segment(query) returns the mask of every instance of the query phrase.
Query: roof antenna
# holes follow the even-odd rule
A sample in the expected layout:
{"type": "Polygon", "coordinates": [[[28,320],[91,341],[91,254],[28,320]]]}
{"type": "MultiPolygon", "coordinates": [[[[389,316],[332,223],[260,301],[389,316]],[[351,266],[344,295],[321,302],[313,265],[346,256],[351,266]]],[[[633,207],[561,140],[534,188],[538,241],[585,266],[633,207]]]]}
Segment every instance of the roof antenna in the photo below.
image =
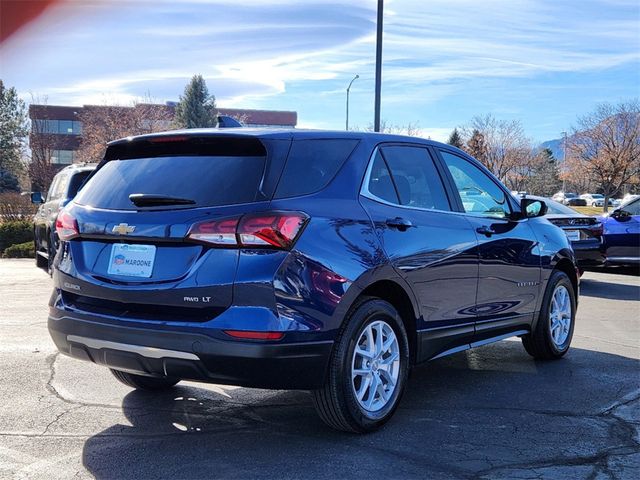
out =
{"type": "Polygon", "coordinates": [[[233,118],[229,116],[225,115],[220,115],[216,118],[218,118],[218,128],[239,128],[243,127],[243,125],[233,118]]]}

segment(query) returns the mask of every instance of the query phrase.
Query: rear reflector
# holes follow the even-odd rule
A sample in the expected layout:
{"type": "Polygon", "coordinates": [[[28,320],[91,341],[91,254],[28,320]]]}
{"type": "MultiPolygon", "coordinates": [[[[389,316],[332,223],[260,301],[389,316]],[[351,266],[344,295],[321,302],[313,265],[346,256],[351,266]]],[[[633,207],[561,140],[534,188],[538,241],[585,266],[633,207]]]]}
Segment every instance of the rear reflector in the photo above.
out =
{"type": "Polygon", "coordinates": [[[187,236],[190,239],[222,247],[262,247],[284,249],[290,249],[293,245],[303,227],[309,218],[306,214],[299,212],[280,212],[251,213],[243,216],[197,223],[192,226],[187,236]]]}
{"type": "Polygon", "coordinates": [[[232,337],[241,339],[260,340],[281,340],[284,336],[284,332],[274,332],[252,331],[223,330],[225,331],[223,332],[232,337]]]}
{"type": "Polygon", "coordinates": [[[58,215],[56,221],[56,231],[59,239],[65,241],[73,239],[79,235],[78,225],[76,219],[63,208],[58,215]]]}

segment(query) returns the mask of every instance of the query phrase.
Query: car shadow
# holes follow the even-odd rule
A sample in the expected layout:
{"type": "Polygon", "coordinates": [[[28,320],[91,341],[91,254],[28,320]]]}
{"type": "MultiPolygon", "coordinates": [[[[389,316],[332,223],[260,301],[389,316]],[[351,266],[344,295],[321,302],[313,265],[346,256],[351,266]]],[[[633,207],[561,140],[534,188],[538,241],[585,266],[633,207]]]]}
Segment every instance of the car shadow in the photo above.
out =
{"type": "Polygon", "coordinates": [[[612,282],[607,282],[591,279],[583,279],[580,283],[580,295],[583,296],[603,298],[615,300],[623,300],[640,301],[640,286],[636,285],[623,284],[612,282]]]}
{"type": "Polygon", "coordinates": [[[86,440],[83,450],[83,465],[97,478],[374,478],[458,478],[479,475],[514,477],[526,465],[539,465],[537,475],[550,465],[561,464],[598,468],[604,450],[636,448],[632,432],[618,426],[611,407],[619,398],[637,388],[638,360],[615,355],[573,348],[562,361],[534,362],[518,342],[506,341],[431,362],[413,371],[408,387],[394,418],[380,431],[367,435],[344,434],[327,428],[316,416],[307,392],[272,391],[188,384],[163,393],[129,392],[123,399],[122,410],[130,424],[115,424],[86,440]]]}

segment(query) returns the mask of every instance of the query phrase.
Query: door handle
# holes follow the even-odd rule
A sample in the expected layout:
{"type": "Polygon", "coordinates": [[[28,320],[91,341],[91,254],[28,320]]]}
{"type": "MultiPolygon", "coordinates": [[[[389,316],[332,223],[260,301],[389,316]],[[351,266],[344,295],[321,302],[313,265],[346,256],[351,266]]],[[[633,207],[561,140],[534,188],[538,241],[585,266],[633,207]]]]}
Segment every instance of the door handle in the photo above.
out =
{"type": "Polygon", "coordinates": [[[386,220],[386,225],[392,228],[396,228],[401,231],[404,231],[413,226],[412,222],[404,218],[400,217],[394,217],[396,218],[386,220]]]}
{"type": "Polygon", "coordinates": [[[485,226],[481,226],[476,229],[476,232],[484,235],[488,237],[490,237],[494,234],[496,233],[491,227],[484,225],[485,226]]]}

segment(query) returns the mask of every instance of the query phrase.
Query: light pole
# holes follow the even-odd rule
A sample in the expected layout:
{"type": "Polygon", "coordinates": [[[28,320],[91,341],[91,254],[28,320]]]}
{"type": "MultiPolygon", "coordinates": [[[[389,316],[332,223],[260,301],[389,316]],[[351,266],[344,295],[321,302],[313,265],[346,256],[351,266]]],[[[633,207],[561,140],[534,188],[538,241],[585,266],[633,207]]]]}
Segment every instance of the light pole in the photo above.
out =
{"type": "Polygon", "coordinates": [[[356,74],[349,84],[346,90],[346,131],[350,130],[349,129],[349,99],[350,89],[354,81],[359,78],[359,74],[356,74]]]}
{"type": "Polygon", "coordinates": [[[377,19],[376,55],[375,80],[375,92],[374,115],[374,132],[380,132],[380,108],[381,86],[382,53],[383,18],[383,0],[378,0],[377,19]]]}
{"type": "Polygon", "coordinates": [[[563,172],[563,181],[562,190],[564,194],[566,191],[566,176],[567,164],[566,166],[567,153],[566,148],[567,150],[567,132],[565,131],[561,132],[563,136],[563,164],[562,168],[563,172]]]}

